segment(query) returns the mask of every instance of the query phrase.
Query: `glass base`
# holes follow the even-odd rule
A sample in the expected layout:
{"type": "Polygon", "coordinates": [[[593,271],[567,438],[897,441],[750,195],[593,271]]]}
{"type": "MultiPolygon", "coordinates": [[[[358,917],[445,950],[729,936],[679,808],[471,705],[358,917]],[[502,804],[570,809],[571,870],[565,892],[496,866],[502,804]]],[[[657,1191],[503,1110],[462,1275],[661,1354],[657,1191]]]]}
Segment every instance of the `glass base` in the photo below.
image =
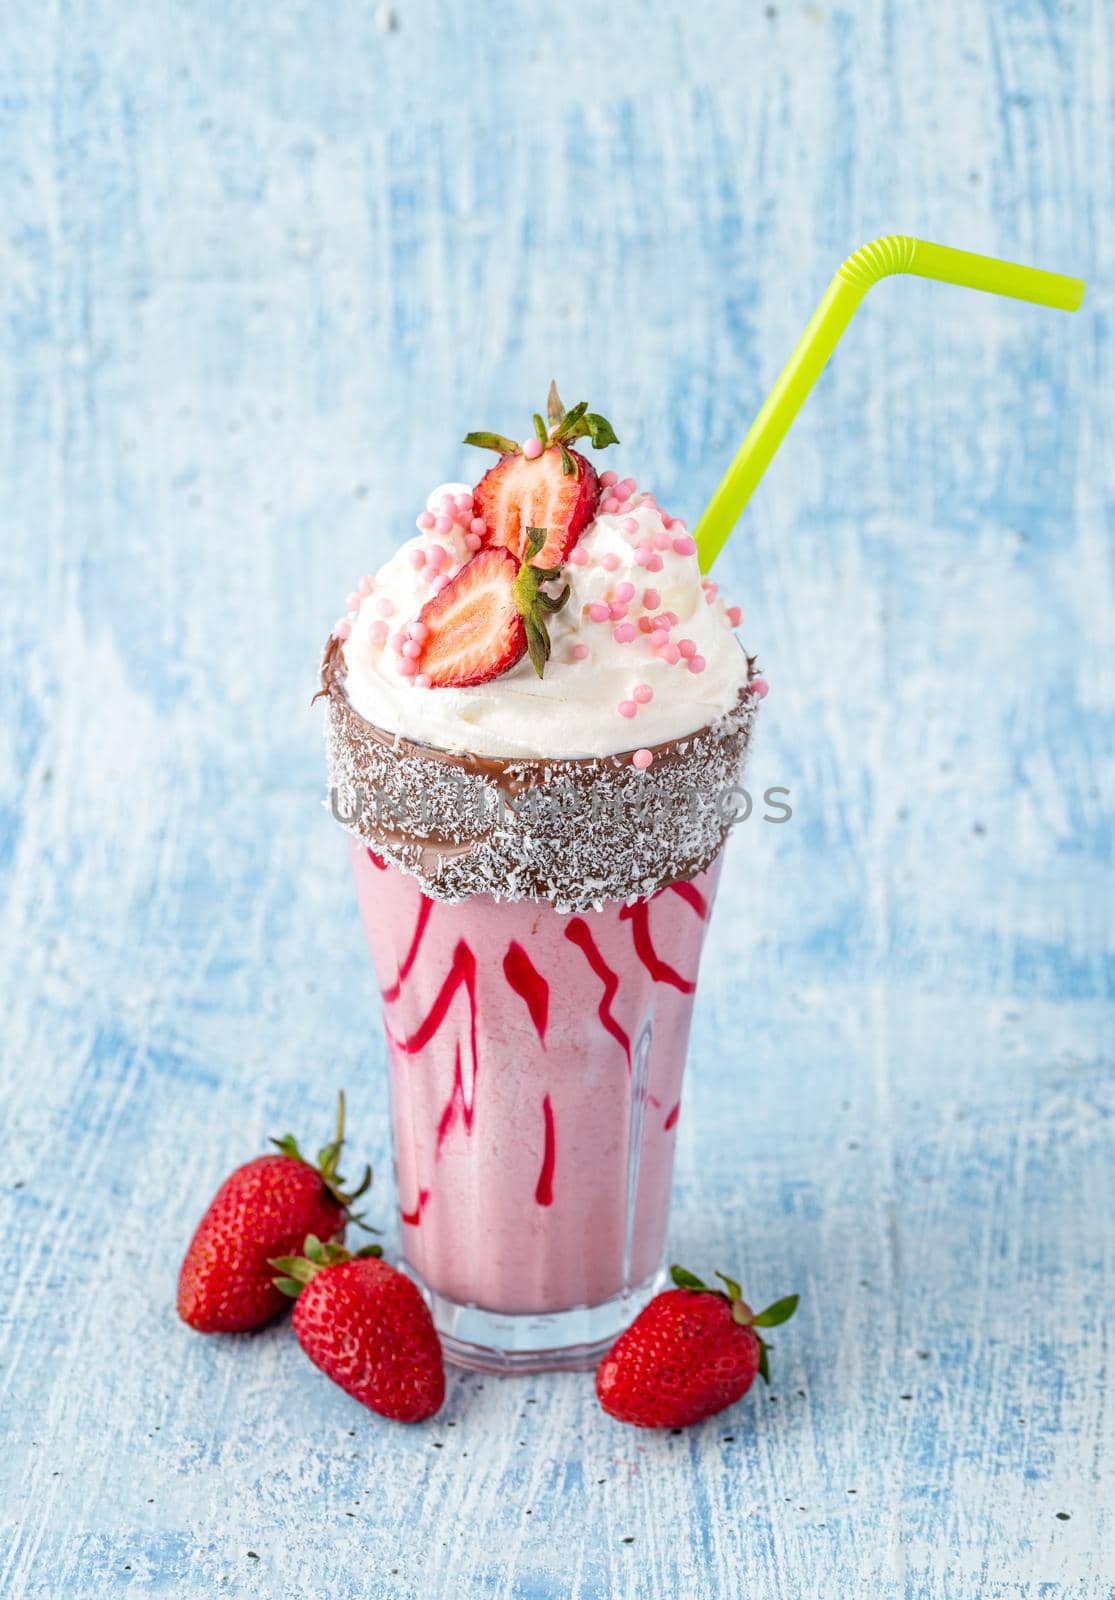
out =
{"type": "Polygon", "coordinates": [[[408,1269],[427,1297],[446,1359],[459,1367],[489,1373],[519,1375],[557,1371],[583,1371],[593,1369],[618,1337],[665,1284],[665,1273],[659,1272],[624,1293],[598,1305],[546,1313],[501,1313],[455,1302],[428,1289],[414,1270],[408,1269]]]}

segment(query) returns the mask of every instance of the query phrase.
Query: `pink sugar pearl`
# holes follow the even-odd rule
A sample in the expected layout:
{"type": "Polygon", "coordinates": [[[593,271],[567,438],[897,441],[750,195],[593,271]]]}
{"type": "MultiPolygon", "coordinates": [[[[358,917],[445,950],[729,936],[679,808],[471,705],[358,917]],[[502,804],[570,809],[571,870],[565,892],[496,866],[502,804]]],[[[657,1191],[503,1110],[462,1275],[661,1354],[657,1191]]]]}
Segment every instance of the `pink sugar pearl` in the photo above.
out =
{"type": "Polygon", "coordinates": [[[679,652],[683,658],[690,659],[696,656],[697,652],[697,647],[695,641],[690,638],[682,638],[678,643],[679,652]]]}
{"type": "Polygon", "coordinates": [[[706,579],[702,581],[702,587],[704,591],[707,602],[711,604],[718,592],[718,585],[710,580],[706,579]]]}
{"type": "Polygon", "coordinates": [[[374,581],[370,576],[366,575],[361,577],[357,586],[359,594],[364,597],[372,593],[374,586],[374,581]]]}
{"type": "Polygon", "coordinates": [[[346,619],[342,619],[338,621],[333,630],[332,637],[340,641],[345,641],[351,636],[351,623],[346,619]]]}
{"type": "Polygon", "coordinates": [[[413,682],[416,688],[429,688],[430,684],[430,676],[425,673],[419,673],[415,675],[413,682]]]}
{"type": "Polygon", "coordinates": [[[377,615],[382,618],[389,618],[395,613],[395,605],[389,598],[385,597],[379,600],[376,604],[377,615]]]}
{"type": "Polygon", "coordinates": [[[641,546],[636,549],[634,558],[637,565],[645,569],[650,568],[651,563],[656,559],[651,548],[641,546]]]}
{"type": "Polygon", "coordinates": [[[671,542],[669,534],[663,531],[659,531],[654,536],[654,543],[656,550],[663,552],[670,548],[671,542]]]}
{"type": "Polygon", "coordinates": [[[696,551],[696,545],[694,540],[688,535],[673,537],[672,544],[674,552],[681,556],[692,556],[696,551]]]}
{"type": "Polygon", "coordinates": [[[618,703],[617,709],[618,713],[622,716],[629,719],[636,716],[638,707],[634,700],[624,700],[618,703]]]}
{"type": "Polygon", "coordinates": [[[427,555],[428,564],[435,570],[446,563],[449,559],[448,553],[444,547],[437,543],[431,543],[428,548],[427,555]]]}
{"type": "Polygon", "coordinates": [[[609,552],[602,557],[602,565],[606,571],[613,571],[617,570],[620,564],[620,558],[615,553],[609,552]]]}
{"type": "Polygon", "coordinates": [[[458,494],[455,499],[455,505],[458,510],[471,512],[473,504],[473,494],[470,492],[458,494]]]}
{"type": "Polygon", "coordinates": [[[617,602],[612,602],[609,607],[609,615],[611,620],[617,622],[624,621],[628,615],[628,609],[627,605],[617,602]]]}
{"type": "Polygon", "coordinates": [[[400,652],[407,641],[407,636],[405,632],[400,630],[391,636],[390,641],[391,648],[398,653],[400,652]]]}
{"type": "Polygon", "coordinates": [[[638,619],[637,625],[640,632],[646,634],[652,634],[655,630],[652,619],[644,615],[638,619]]]}
{"type": "Polygon", "coordinates": [[[416,570],[420,570],[425,567],[427,559],[426,551],[422,548],[416,548],[410,552],[409,561],[412,567],[416,570]]]}
{"type": "Polygon", "coordinates": [[[464,542],[467,549],[471,552],[476,552],[481,548],[482,542],[481,536],[475,533],[469,532],[464,537],[464,542]]]}
{"type": "Polygon", "coordinates": [[[408,631],[410,638],[420,643],[427,638],[429,630],[427,626],[420,621],[416,620],[409,625],[408,631]]]}
{"type": "Polygon", "coordinates": [[[588,565],[590,560],[588,552],[578,545],[571,553],[568,559],[569,563],[578,567],[583,567],[588,565]]]}
{"type": "Polygon", "coordinates": [[[348,594],[346,598],[346,611],[352,612],[358,610],[360,606],[362,597],[358,592],[354,591],[348,594]]]}
{"type": "Polygon", "coordinates": [[[769,692],[769,685],[765,679],[761,678],[755,678],[750,684],[750,689],[760,701],[765,698],[769,692]]]}
{"type": "Polygon", "coordinates": [[[654,610],[658,608],[661,603],[661,597],[659,591],[655,588],[646,588],[643,594],[642,601],[644,607],[649,610],[654,610]]]}
{"type": "Polygon", "coordinates": [[[645,770],[651,766],[654,759],[652,751],[646,748],[640,748],[633,753],[632,758],[632,765],[639,770],[645,770]]]}
{"type": "Polygon", "coordinates": [[[696,654],[688,659],[688,669],[691,673],[696,674],[702,673],[706,668],[707,663],[703,656],[696,654]]]}
{"type": "Polygon", "coordinates": [[[613,638],[617,643],[624,644],[630,643],[636,638],[637,632],[636,628],[629,622],[622,622],[613,629],[613,638]]]}
{"type": "Polygon", "coordinates": [[[487,531],[487,525],[484,519],[478,516],[474,516],[470,521],[469,526],[469,530],[471,534],[479,536],[482,538],[487,531]]]}
{"type": "Polygon", "coordinates": [[[634,688],[632,692],[634,700],[640,704],[645,704],[649,703],[653,700],[654,694],[652,686],[646,683],[639,683],[634,688]]]}
{"type": "Polygon", "coordinates": [[[727,621],[732,628],[736,628],[740,626],[743,616],[742,609],[737,606],[727,608],[726,613],[727,621]]]}
{"type": "Polygon", "coordinates": [[[369,631],[369,636],[373,644],[382,645],[387,638],[388,630],[386,622],[382,621],[377,621],[371,624],[369,631]]]}
{"type": "Polygon", "coordinates": [[[601,512],[605,514],[611,514],[617,511],[620,503],[614,496],[608,495],[603,498],[600,507],[601,512]]]}
{"type": "Polygon", "coordinates": [[[615,593],[615,598],[618,602],[625,603],[629,602],[634,598],[635,592],[635,588],[633,584],[628,581],[622,581],[616,586],[615,593]]]}
{"type": "Polygon", "coordinates": [[[572,646],[571,651],[571,655],[574,660],[579,661],[586,659],[590,653],[589,648],[586,644],[578,643],[572,646]]]}
{"type": "Polygon", "coordinates": [[[640,529],[639,521],[634,517],[628,516],[621,521],[621,528],[625,533],[633,535],[638,533],[640,529]]]}
{"type": "Polygon", "coordinates": [[[415,659],[421,655],[422,647],[419,642],[412,639],[408,639],[402,645],[401,652],[404,656],[410,659],[415,659]]]}
{"type": "Polygon", "coordinates": [[[645,567],[648,572],[657,573],[663,571],[663,564],[662,557],[657,554],[651,554],[645,563],[645,567]]]}
{"type": "Polygon", "coordinates": [[[610,610],[608,605],[602,602],[595,602],[589,605],[588,612],[590,619],[596,622],[604,622],[610,619],[610,610]]]}
{"type": "Polygon", "coordinates": [[[629,477],[619,481],[616,487],[617,496],[624,498],[629,498],[635,493],[637,485],[634,479],[629,477]]]}
{"type": "Polygon", "coordinates": [[[522,453],[527,460],[535,460],[539,458],[543,452],[543,446],[541,441],[536,437],[526,440],[522,448],[522,453]]]}
{"type": "Polygon", "coordinates": [[[672,665],[676,664],[680,659],[680,652],[678,646],[668,642],[658,652],[661,659],[665,660],[668,664],[672,665]]]}
{"type": "Polygon", "coordinates": [[[615,485],[618,480],[618,474],[613,470],[607,470],[600,474],[600,482],[603,487],[609,488],[615,485]]]}
{"type": "Polygon", "coordinates": [[[420,531],[427,531],[433,528],[435,524],[435,515],[429,511],[425,511],[416,518],[416,525],[420,531]]]}
{"type": "Polygon", "coordinates": [[[676,612],[670,610],[662,612],[662,620],[671,627],[679,625],[679,618],[676,612]]]}
{"type": "Polygon", "coordinates": [[[454,496],[450,493],[446,493],[439,497],[438,508],[442,514],[451,516],[456,509],[456,501],[454,496]]]}
{"type": "Polygon", "coordinates": [[[651,633],[650,639],[650,643],[652,647],[660,651],[662,647],[669,643],[669,635],[667,630],[657,629],[651,633]]]}
{"type": "Polygon", "coordinates": [[[433,579],[431,587],[435,593],[440,593],[448,584],[450,580],[447,574],[442,573],[433,579]]]}
{"type": "Polygon", "coordinates": [[[415,661],[406,657],[400,657],[396,664],[399,674],[404,677],[413,677],[417,675],[417,665],[415,661]]]}
{"type": "Polygon", "coordinates": [[[451,532],[453,525],[453,521],[451,517],[443,514],[436,517],[434,524],[434,530],[440,535],[445,535],[451,532]]]}

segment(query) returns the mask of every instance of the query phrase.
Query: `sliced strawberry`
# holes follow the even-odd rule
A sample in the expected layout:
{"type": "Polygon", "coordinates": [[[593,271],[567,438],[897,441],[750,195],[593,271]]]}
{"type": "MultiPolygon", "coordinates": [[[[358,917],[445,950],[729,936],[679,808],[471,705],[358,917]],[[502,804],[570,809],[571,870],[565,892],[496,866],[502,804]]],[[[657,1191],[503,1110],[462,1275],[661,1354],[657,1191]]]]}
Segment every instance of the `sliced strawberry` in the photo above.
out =
{"type": "Polygon", "coordinates": [[[520,453],[506,453],[480,481],[474,492],[475,513],[487,523],[486,545],[507,548],[519,561],[525,558],[528,527],[547,529],[547,540],[530,564],[542,568],[560,567],[595,514],[599,495],[598,475],[590,462],[573,449],[556,445],[546,448],[533,460],[520,453]]]}
{"type": "Polygon", "coordinates": [[[463,687],[483,683],[505,672],[519,661],[527,650],[527,632],[514,595],[520,562],[507,550],[494,547],[479,551],[442,590],[423,607],[419,619],[428,630],[418,662],[419,671],[428,676],[431,687],[463,687]]]}

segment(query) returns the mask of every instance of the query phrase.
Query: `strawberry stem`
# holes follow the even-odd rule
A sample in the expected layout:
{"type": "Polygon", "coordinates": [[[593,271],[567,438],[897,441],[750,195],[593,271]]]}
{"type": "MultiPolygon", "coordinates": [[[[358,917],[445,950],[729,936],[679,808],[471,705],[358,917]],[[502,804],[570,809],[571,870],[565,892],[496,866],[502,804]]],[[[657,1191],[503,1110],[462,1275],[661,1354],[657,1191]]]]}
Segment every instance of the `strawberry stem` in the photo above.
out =
{"type": "MultiPolygon", "coordinates": [[[[377,1231],[364,1222],[362,1216],[352,1211],[352,1206],[370,1187],[372,1180],[372,1168],[366,1164],[358,1186],[349,1192],[344,1189],[345,1180],[337,1169],[344,1142],[346,1109],[344,1090],[339,1092],[334,1138],[318,1151],[316,1170],[327,1188],[346,1213],[346,1219],[369,1232],[377,1231]]],[[[271,1138],[270,1142],[286,1156],[309,1165],[294,1136],[288,1133],[278,1139],[271,1138]]]]}
{"type": "Polygon", "coordinates": [[[331,1241],[321,1241],[315,1234],[307,1234],[302,1254],[269,1258],[269,1264],[281,1275],[273,1279],[275,1286],[284,1294],[291,1298],[297,1298],[303,1288],[321,1271],[346,1261],[383,1256],[379,1245],[367,1245],[353,1253],[331,1241]]]}

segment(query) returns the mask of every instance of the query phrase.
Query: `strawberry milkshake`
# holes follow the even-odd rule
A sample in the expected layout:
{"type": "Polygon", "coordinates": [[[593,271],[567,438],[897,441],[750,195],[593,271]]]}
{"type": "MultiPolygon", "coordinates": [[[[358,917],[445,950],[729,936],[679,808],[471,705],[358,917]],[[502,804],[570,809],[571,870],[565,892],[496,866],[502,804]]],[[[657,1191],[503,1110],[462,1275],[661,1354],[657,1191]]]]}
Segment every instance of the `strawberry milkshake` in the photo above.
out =
{"type": "Polygon", "coordinates": [[[390,1063],[395,1163],[405,1263],[427,1293],[448,1356],[462,1364],[504,1371],[590,1365],[659,1287],[688,1032],[702,946],[757,702],[766,688],[733,632],[741,619],[699,575],[693,538],[631,479],[597,470],[575,443],[587,438],[596,450],[618,442],[608,422],[582,405],[565,412],[552,388],[547,413],[524,444],[493,433],[466,438],[500,458],[475,486],[447,483],[429,496],[414,535],[352,593],[323,660],[332,811],[348,830],[359,904],[382,1000],[390,1063]]]}

